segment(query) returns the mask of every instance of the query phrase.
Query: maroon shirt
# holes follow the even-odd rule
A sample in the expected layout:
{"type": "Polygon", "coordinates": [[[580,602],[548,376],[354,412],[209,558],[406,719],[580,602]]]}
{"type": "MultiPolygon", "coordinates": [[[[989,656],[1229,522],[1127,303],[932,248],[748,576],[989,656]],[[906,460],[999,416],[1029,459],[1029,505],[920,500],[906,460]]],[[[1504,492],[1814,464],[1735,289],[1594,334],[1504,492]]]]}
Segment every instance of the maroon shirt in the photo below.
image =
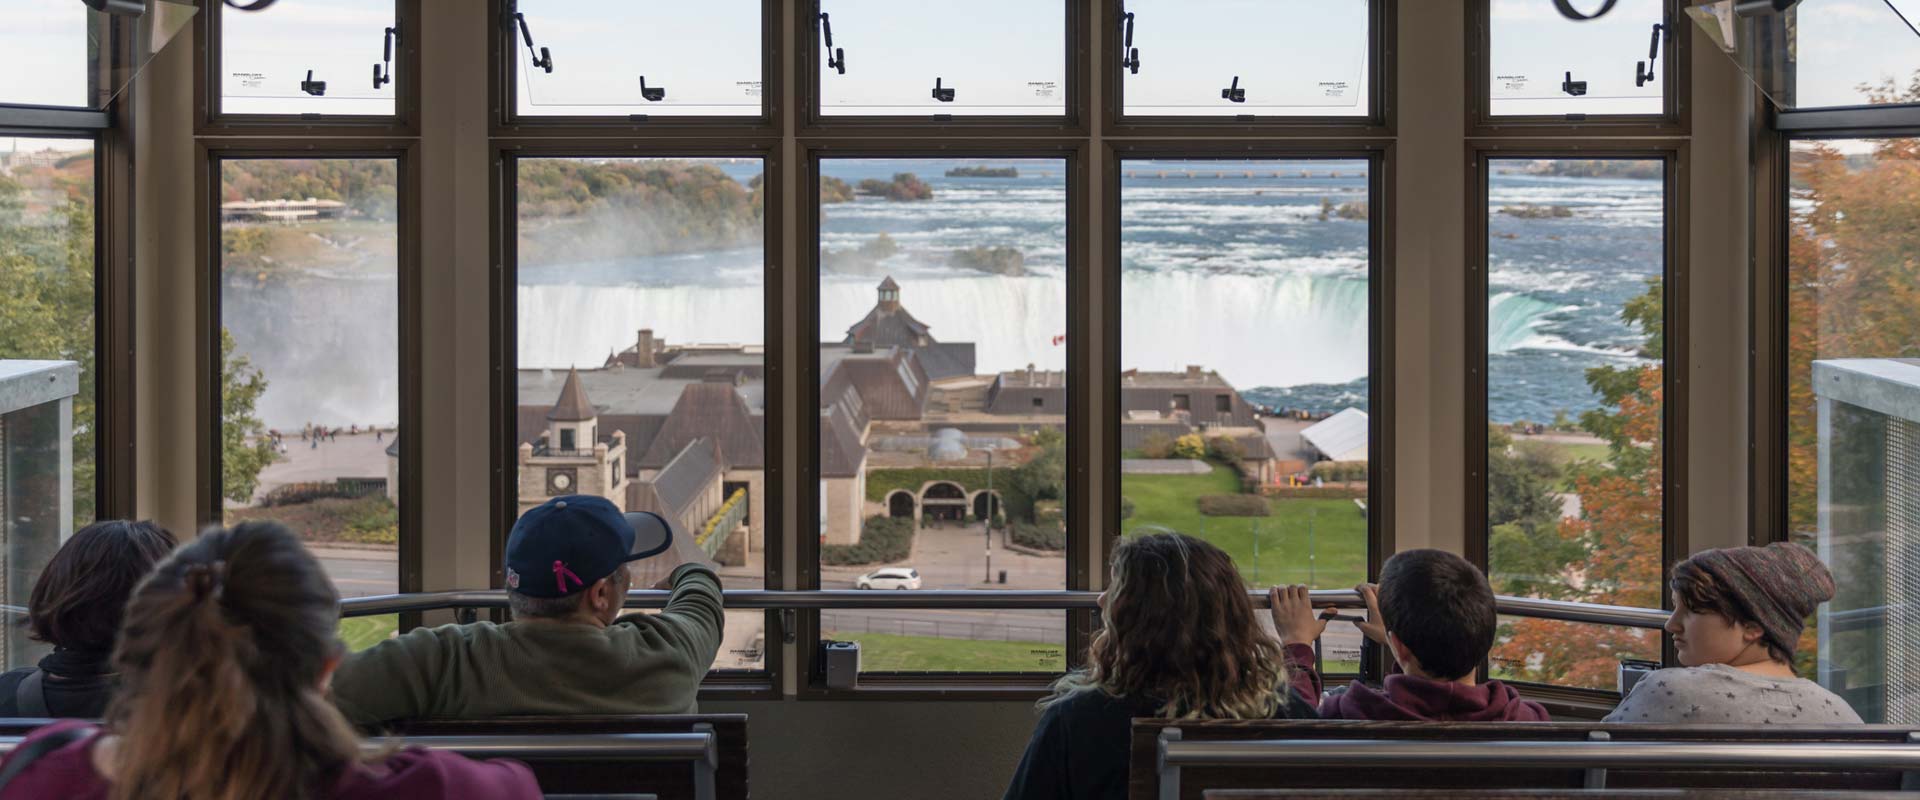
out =
{"type": "MultiPolygon", "coordinates": [[[[383,765],[359,768],[342,777],[331,796],[332,800],[375,800],[379,798],[443,798],[462,800],[539,800],[543,796],[530,770],[519,762],[503,760],[473,761],[450,752],[408,748],[392,755],[383,765]]],[[[89,735],[42,756],[0,792],[0,800],[20,798],[60,798],[64,800],[107,800],[111,785],[94,770],[90,749],[99,738],[97,728],[86,722],[64,721],[38,729],[27,737],[21,746],[56,732],[78,728],[87,730],[89,735]]]]}
{"type": "Polygon", "coordinates": [[[1549,713],[1540,704],[1521,698],[1513,688],[1497,680],[1470,686],[1400,674],[1391,674],[1384,681],[1383,692],[1355,681],[1344,693],[1327,695],[1320,703],[1318,710],[1323,719],[1393,721],[1532,722],[1549,720],[1549,713]]]}

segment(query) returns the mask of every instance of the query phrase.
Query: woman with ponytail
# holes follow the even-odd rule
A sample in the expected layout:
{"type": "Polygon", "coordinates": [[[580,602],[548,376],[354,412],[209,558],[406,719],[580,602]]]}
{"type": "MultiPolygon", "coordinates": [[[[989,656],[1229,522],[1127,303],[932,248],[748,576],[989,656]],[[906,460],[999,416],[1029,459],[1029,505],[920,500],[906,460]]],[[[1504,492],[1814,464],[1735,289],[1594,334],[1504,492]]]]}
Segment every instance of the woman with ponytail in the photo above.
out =
{"type": "Polygon", "coordinates": [[[70,721],[35,731],[0,767],[0,799],[54,797],[87,800],[250,800],[257,797],[314,800],[389,797],[509,800],[541,796],[527,767],[513,762],[472,762],[453,754],[418,749],[370,751],[327,697],[328,682],[345,651],[336,636],[339,598],[329,578],[291,532],[274,522],[254,522],[206,534],[181,549],[134,592],[113,658],[122,683],[101,728],[70,721]]]}

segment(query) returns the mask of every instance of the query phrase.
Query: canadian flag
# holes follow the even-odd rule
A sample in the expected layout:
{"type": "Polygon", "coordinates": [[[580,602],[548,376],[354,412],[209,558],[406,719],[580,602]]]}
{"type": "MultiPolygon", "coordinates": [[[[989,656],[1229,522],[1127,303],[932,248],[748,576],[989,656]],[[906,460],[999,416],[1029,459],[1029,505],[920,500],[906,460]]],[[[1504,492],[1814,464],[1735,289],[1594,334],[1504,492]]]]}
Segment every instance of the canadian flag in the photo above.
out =
{"type": "Polygon", "coordinates": [[[1055,346],[1059,346],[1063,345],[1067,337],[1063,334],[1052,336],[1052,344],[1055,346]]]}

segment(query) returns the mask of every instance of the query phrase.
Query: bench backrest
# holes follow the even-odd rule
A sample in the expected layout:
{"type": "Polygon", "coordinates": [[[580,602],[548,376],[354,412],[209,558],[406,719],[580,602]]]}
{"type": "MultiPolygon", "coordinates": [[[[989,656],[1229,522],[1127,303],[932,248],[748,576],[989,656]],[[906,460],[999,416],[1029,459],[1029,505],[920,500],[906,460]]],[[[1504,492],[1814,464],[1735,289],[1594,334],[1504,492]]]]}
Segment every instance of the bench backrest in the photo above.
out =
{"type": "Polygon", "coordinates": [[[1463,790],[1666,789],[1896,790],[1912,779],[1893,763],[1920,765],[1920,738],[1908,729],[1886,726],[1771,726],[1755,728],[1584,723],[1420,723],[1333,721],[1178,721],[1139,718],[1133,726],[1128,795],[1135,800],[1200,800],[1209,789],[1459,789],[1463,790]],[[1707,756],[1684,752],[1685,745],[1813,745],[1770,754],[1749,752],[1754,761],[1733,767],[1709,768],[1698,766],[1707,756]],[[1163,738],[1186,742],[1250,742],[1255,744],[1176,749],[1177,792],[1166,791],[1162,766],[1163,738]],[[1830,767],[1845,745],[1898,746],[1876,766],[1830,767]],[[1423,760],[1419,750],[1434,750],[1430,743],[1477,742],[1499,743],[1423,760]],[[1199,763],[1178,764],[1180,749],[1211,751],[1199,763]],[[1592,759],[1612,759],[1612,769],[1592,770],[1592,759]],[[1811,756],[1794,763],[1777,757],[1781,752],[1811,756]],[[1298,746],[1260,745],[1277,740],[1298,741],[1298,746]],[[1541,748],[1558,742],[1574,747],[1541,748]],[[1632,743],[1662,743],[1636,749],[1632,743]]]}
{"type": "MultiPolygon", "coordinates": [[[[681,734],[711,730],[715,743],[711,796],[720,800],[745,800],[749,795],[749,757],[746,714],[714,714],[704,715],[606,716],[527,716],[472,720],[420,720],[392,726],[392,733],[406,737],[465,736],[558,737],[599,734],[681,734]]],[[[530,747],[528,753],[509,756],[528,764],[548,794],[611,794],[641,792],[656,794],[662,800],[695,800],[698,795],[697,772],[690,761],[643,759],[597,758],[588,759],[545,755],[530,747]]]]}

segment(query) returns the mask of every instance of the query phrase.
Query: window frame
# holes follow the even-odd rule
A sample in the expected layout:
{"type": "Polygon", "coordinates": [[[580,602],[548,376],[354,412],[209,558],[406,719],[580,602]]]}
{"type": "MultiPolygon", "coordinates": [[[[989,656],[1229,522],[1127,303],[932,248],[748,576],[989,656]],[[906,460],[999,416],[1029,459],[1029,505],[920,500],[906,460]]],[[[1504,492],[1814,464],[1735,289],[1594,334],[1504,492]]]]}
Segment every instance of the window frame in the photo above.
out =
{"type": "Polygon", "coordinates": [[[750,135],[777,136],[784,132],[783,77],[788,58],[781,48],[782,3],[777,0],[761,0],[762,112],[756,116],[600,116],[585,115],[523,116],[517,112],[518,71],[524,67],[518,30],[507,25],[518,0],[488,0],[489,95],[495,107],[490,116],[491,136],[650,136],[750,135]]]}
{"type": "Polygon", "coordinates": [[[794,79],[796,132],[804,137],[852,134],[885,137],[934,137],[948,135],[1004,137],[1055,136],[1087,137],[1091,124],[1091,95],[1095,90],[1086,66],[1092,57],[1085,33],[1087,22],[1087,0],[1062,0],[1065,38],[1063,49],[1065,94],[1061,116],[989,115],[892,115],[888,116],[822,115],[820,106],[821,36],[818,24],[819,0],[805,0],[794,4],[793,30],[799,70],[794,79]]]}
{"type": "MultiPolygon", "coordinates": [[[[225,161],[268,160],[389,159],[396,163],[397,304],[399,417],[400,440],[396,587],[399,593],[423,592],[423,435],[422,370],[421,207],[420,192],[421,146],[413,139],[364,139],[302,144],[280,139],[195,140],[195,236],[197,294],[195,375],[203,433],[196,444],[197,488],[196,515],[201,526],[223,525],[221,432],[222,428],[220,329],[222,325],[222,165],[225,161]]],[[[400,617],[401,631],[419,626],[418,614],[410,613],[400,617]]]]}
{"type": "MultiPolygon", "coordinates": [[[[1102,432],[1104,452],[1114,455],[1112,467],[1095,478],[1104,482],[1106,500],[1105,519],[1119,521],[1122,479],[1117,456],[1121,448],[1123,350],[1122,287],[1123,198],[1121,188],[1126,160],[1157,158],[1204,160],[1362,160],[1368,163],[1369,244],[1368,377],[1369,474],[1366,571],[1368,581],[1377,580],[1382,565],[1396,550],[1395,507],[1395,413],[1396,335],[1395,223],[1396,217],[1395,140],[1330,139],[1199,145],[1170,142],[1128,142],[1107,144],[1104,221],[1104,308],[1102,336],[1107,344],[1100,372],[1100,398],[1109,424],[1102,432]]],[[[1107,564],[1121,537],[1116,523],[1100,537],[1100,564],[1107,564]]],[[[1385,660],[1374,666],[1384,676],[1385,660]]]]}
{"type": "MultiPolygon", "coordinates": [[[[94,162],[94,262],[95,496],[95,519],[130,518],[136,515],[135,457],[135,412],[133,258],[133,201],[134,123],[125,101],[117,97],[114,103],[102,108],[62,107],[27,104],[0,104],[0,135],[92,141],[94,162]]],[[[130,61],[135,21],[114,16],[106,21],[109,41],[101,56],[109,60],[105,74],[118,78],[130,61]]],[[[100,71],[92,73],[90,88],[97,88],[100,71]]]]}
{"type": "Polygon", "coordinates": [[[223,0],[201,2],[201,12],[195,15],[193,101],[195,108],[194,135],[282,136],[299,131],[313,136],[418,137],[420,128],[421,80],[420,40],[425,34],[420,0],[395,0],[394,109],[393,115],[263,114],[226,113],[221,107],[222,14],[230,11],[223,0]]]}
{"type": "Polygon", "coordinates": [[[1660,61],[1663,101],[1663,112],[1653,115],[1492,115],[1491,110],[1490,17],[1492,0],[1469,0],[1465,35],[1467,44],[1467,136],[1575,136],[1601,134],[1615,136],[1687,136],[1692,128],[1691,80],[1693,24],[1685,13],[1683,0],[1663,0],[1666,10],[1665,46],[1660,61]]]}
{"type": "MultiPolygon", "coordinates": [[[[1465,393],[1464,411],[1465,557],[1483,571],[1489,571],[1488,488],[1488,317],[1491,161],[1515,159],[1619,159],[1664,161],[1663,224],[1664,284],[1662,378],[1663,528],[1661,550],[1661,608],[1672,610],[1666,575],[1674,564],[1692,554],[1688,542],[1686,480],[1688,465],[1688,395],[1690,271],[1689,266],[1690,144],[1684,140],[1649,142],[1572,142],[1552,140],[1470,141],[1467,210],[1465,393]]],[[[1516,681],[1542,702],[1611,706],[1620,700],[1619,692],[1516,681]]],[[[1662,636],[1662,666],[1679,665],[1670,637],[1662,636]]],[[[1490,669],[1484,662],[1479,675],[1485,679],[1490,669]]]]}
{"type": "Polygon", "coordinates": [[[1365,113],[1348,116],[1289,116],[1191,117],[1124,114],[1124,76],[1112,56],[1120,46],[1125,0],[1098,0],[1097,27],[1104,38],[1098,76],[1104,110],[1103,125],[1106,135],[1193,138],[1216,137],[1267,137],[1292,133],[1316,137],[1359,137],[1394,136],[1396,129],[1399,0],[1369,0],[1368,91],[1365,113]]]}
{"type": "MultiPolygon", "coordinates": [[[[821,210],[819,196],[821,160],[876,158],[1023,158],[1063,161],[1066,214],[1067,480],[1065,589],[1090,589],[1088,555],[1090,503],[1087,494],[1092,394],[1083,389],[1091,372],[1089,316],[1075,299],[1085,294],[1089,275],[1086,191],[1090,180],[1090,145],[1083,139],[1032,139],[1009,141],[937,141],[921,136],[836,143],[802,142],[797,235],[801,271],[792,288],[800,311],[789,330],[803,336],[796,367],[799,387],[813,387],[796,405],[803,417],[797,434],[796,520],[816,520],[820,512],[819,487],[820,341],[821,210]]],[[[821,627],[818,610],[793,611],[799,678],[796,695],[802,700],[926,700],[930,699],[1035,700],[1045,695],[1058,674],[1050,672],[861,672],[857,688],[846,690],[826,688],[820,646],[821,627]]],[[[797,591],[820,591],[820,540],[795,528],[797,591]]],[[[1092,612],[1061,608],[1066,628],[1066,670],[1079,669],[1092,633],[1092,612]]]]}
{"type": "MultiPolygon", "coordinates": [[[[764,141],[669,138],[617,143],[591,140],[496,141],[493,145],[491,193],[496,227],[490,245],[496,278],[489,290],[493,316],[491,402],[492,521],[489,532],[490,587],[505,589],[504,554],[507,536],[519,516],[517,503],[518,307],[518,160],[524,158],[759,158],[763,164],[763,316],[766,333],[764,369],[768,408],[763,432],[766,463],[762,501],[764,587],[781,587],[788,526],[784,518],[784,464],[785,431],[779,411],[789,407],[780,345],[789,272],[781,267],[784,174],[778,143],[764,141]]],[[[699,687],[699,700],[780,700],[784,676],[783,644],[793,640],[790,612],[767,610],[763,670],[709,672],[699,687]]]]}

